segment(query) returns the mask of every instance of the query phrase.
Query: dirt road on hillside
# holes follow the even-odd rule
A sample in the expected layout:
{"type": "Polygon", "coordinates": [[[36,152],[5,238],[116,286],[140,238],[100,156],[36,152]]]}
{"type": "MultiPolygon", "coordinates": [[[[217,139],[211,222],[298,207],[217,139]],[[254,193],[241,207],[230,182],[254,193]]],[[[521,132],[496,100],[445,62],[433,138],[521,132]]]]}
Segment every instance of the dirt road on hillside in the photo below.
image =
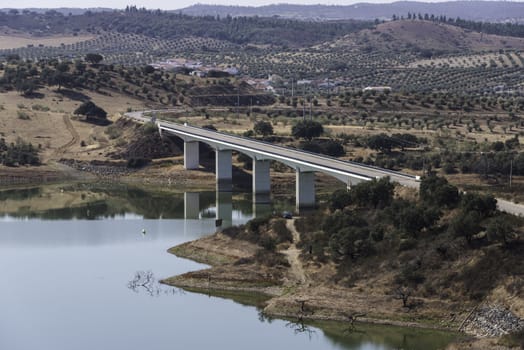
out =
{"type": "Polygon", "coordinates": [[[306,284],[308,280],[302,264],[299,258],[301,251],[296,245],[300,240],[300,235],[295,226],[295,219],[291,219],[286,222],[286,226],[293,236],[293,242],[288,249],[282,252],[286,256],[288,261],[290,265],[289,274],[289,279],[288,283],[292,285],[306,284]]]}
{"type": "Polygon", "coordinates": [[[72,137],[70,141],[56,149],[53,155],[59,157],[63,155],[67,150],[78,142],[79,142],[80,138],[78,133],[71,122],[71,121],[68,115],[64,114],[63,119],[63,121],[67,129],[70,133],[72,137]]]}

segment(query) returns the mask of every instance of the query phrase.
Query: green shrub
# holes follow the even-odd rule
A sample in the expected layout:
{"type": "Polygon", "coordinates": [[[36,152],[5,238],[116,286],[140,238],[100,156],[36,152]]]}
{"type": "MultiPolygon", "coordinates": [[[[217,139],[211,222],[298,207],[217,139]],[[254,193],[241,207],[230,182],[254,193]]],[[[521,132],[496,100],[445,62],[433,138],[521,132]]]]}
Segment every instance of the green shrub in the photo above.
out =
{"type": "Polygon", "coordinates": [[[247,222],[246,225],[247,229],[252,233],[257,233],[259,232],[259,228],[264,225],[267,225],[270,219],[269,215],[264,217],[257,217],[247,222]]]}
{"type": "Polygon", "coordinates": [[[454,186],[448,183],[447,179],[433,175],[422,178],[420,186],[420,198],[427,203],[439,206],[449,207],[451,208],[456,206],[460,199],[458,189],[454,186]]]}
{"type": "Polygon", "coordinates": [[[146,135],[150,135],[155,133],[158,132],[158,128],[155,123],[149,122],[144,124],[143,124],[141,128],[143,134],[146,135]]]}
{"type": "Polygon", "coordinates": [[[140,168],[145,166],[151,163],[151,159],[141,158],[130,158],[127,163],[127,167],[130,168],[140,168]]]}
{"type": "Polygon", "coordinates": [[[104,132],[108,135],[110,139],[115,139],[121,136],[122,134],[122,129],[114,125],[110,125],[112,126],[107,127],[104,132]]]}
{"type": "Polygon", "coordinates": [[[50,108],[49,107],[38,104],[36,104],[31,106],[32,110],[39,111],[41,111],[46,112],[50,110],[50,108]]]}
{"type": "Polygon", "coordinates": [[[471,212],[473,211],[479,214],[480,217],[487,217],[493,214],[497,207],[497,201],[492,194],[487,194],[467,193],[462,196],[461,207],[464,212],[471,212]]]}
{"type": "Polygon", "coordinates": [[[31,118],[29,114],[23,111],[17,111],[17,115],[19,119],[24,120],[30,120],[31,118]]]}
{"type": "Polygon", "coordinates": [[[287,227],[286,224],[287,221],[284,219],[276,219],[278,220],[273,220],[271,224],[272,226],[273,231],[277,234],[277,243],[289,242],[292,243],[293,241],[293,236],[291,232],[287,227]]]}

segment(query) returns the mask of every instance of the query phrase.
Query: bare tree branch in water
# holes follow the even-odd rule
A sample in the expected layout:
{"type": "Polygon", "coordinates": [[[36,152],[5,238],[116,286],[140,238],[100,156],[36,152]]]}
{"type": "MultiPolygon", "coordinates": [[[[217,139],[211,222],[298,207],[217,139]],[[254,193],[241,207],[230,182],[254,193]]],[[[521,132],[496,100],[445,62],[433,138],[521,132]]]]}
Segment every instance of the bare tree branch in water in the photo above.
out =
{"type": "Polygon", "coordinates": [[[140,293],[141,291],[145,291],[147,295],[154,296],[176,294],[185,293],[180,289],[166,286],[160,283],[155,277],[152,271],[137,271],[133,279],[127,283],[127,287],[136,293],[140,293]]]}
{"type": "Polygon", "coordinates": [[[355,323],[359,317],[363,317],[367,315],[364,313],[344,313],[343,316],[347,319],[349,323],[349,327],[343,331],[348,333],[350,332],[354,332],[355,330],[355,323]]]}
{"type": "Polygon", "coordinates": [[[313,329],[304,323],[304,318],[313,315],[314,311],[308,308],[306,305],[307,300],[300,300],[296,299],[297,303],[299,303],[300,307],[297,313],[297,321],[291,321],[286,324],[286,327],[293,329],[295,334],[303,333],[307,334],[310,339],[314,333],[316,333],[313,329]]]}

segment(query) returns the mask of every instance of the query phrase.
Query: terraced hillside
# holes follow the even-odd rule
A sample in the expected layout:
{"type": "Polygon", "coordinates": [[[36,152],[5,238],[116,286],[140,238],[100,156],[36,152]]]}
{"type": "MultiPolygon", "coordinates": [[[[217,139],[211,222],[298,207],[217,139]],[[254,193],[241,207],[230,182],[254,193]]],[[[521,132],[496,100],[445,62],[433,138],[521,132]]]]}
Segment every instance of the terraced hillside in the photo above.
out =
{"type": "Polygon", "coordinates": [[[16,55],[27,60],[34,60],[60,58],[80,58],[94,52],[102,54],[106,63],[136,66],[149,64],[159,59],[171,57],[176,53],[190,53],[196,51],[217,51],[232,50],[237,47],[232,43],[211,38],[199,37],[186,37],[174,39],[168,39],[152,38],[144,35],[113,32],[103,32],[92,39],[68,44],[63,44],[56,46],[40,46],[28,45],[22,47],[0,50],[0,55],[16,55]]]}
{"type": "Polygon", "coordinates": [[[11,30],[31,29],[34,36],[48,35],[60,30],[65,35],[92,35],[92,39],[53,46],[33,45],[24,40],[24,47],[0,50],[0,58],[18,57],[33,61],[55,59],[80,60],[88,53],[100,53],[106,64],[138,67],[171,58],[191,59],[209,66],[236,67],[241,75],[257,78],[266,78],[270,75],[282,77],[284,86],[292,80],[308,79],[325,80],[325,85],[331,89],[360,89],[370,86],[389,86],[396,90],[419,92],[485,93],[518,92],[522,89],[521,73],[524,38],[488,34],[461,28],[458,20],[454,22],[422,19],[396,20],[382,23],[356,22],[303,22],[270,18],[198,18],[178,14],[139,10],[131,7],[122,12],[89,14],[73,16],[76,21],[59,14],[19,14],[20,23],[11,15],[0,14],[7,24],[14,26],[11,30]],[[151,28],[142,23],[156,23],[151,28]]]}

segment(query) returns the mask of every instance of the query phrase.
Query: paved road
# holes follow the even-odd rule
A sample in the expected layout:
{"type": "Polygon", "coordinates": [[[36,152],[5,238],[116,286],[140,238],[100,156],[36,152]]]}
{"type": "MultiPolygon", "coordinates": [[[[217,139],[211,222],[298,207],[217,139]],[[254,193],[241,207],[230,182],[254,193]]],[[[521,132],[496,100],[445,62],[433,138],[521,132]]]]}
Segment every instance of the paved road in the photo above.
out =
{"type": "Polygon", "coordinates": [[[500,211],[502,211],[515,215],[520,216],[524,216],[524,205],[520,204],[517,204],[503,199],[497,198],[497,206],[500,211]]]}
{"type": "MultiPolygon", "coordinates": [[[[345,161],[316,154],[246,138],[213,131],[183,124],[179,124],[157,120],[159,127],[163,130],[204,142],[208,142],[222,147],[254,154],[258,157],[277,160],[293,165],[306,171],[311,170],[330,173],[335,176],[349,176],[361,180],[367,180],[379,177],[389,176],[392,180],[406,186],[418,188],[419,182],[415,176],[385,169],[366,165],[358,163],[345,161]]],[[[125,114],[129,117],[139,120],[143,122],[150,121],[150,118],[143,117],[143,112],[134,112],[125,114]]]]}

